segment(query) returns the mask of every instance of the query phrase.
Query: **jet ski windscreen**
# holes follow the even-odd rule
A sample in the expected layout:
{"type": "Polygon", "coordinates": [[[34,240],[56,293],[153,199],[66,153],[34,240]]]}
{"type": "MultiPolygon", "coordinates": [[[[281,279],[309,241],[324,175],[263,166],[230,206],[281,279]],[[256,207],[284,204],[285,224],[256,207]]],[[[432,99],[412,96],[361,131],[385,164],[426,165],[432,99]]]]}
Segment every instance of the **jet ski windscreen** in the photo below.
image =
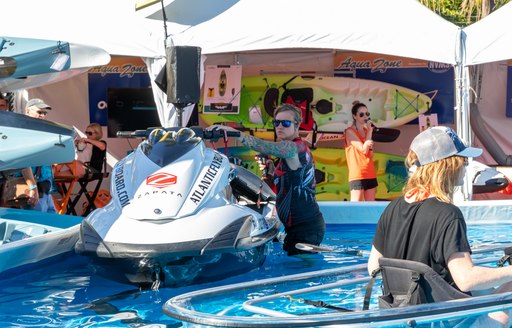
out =
{"type": "Polygon", "coordinates": [[[193,148],[197,146],[201,143],[202,139],[197,136],[192,129],[184,128],[177,132],[165,132],[164,130],[154,131],[151,135],[145,142],[146,143],[141,149],[148,158],[161,167],[165,166],[189,152],[193,148]]]}

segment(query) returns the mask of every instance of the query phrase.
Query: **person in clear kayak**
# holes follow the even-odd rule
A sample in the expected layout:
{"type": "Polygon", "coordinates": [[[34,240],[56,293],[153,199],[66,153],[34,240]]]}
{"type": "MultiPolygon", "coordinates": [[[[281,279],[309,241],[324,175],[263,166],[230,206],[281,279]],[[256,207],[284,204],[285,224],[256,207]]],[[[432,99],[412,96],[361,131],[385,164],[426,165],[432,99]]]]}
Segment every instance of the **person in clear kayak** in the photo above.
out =
{"type": "MultiPolygon", "coordinates": [[[[512,266],[494,268],[475,265],[472,260],[465,219],[459,207],[453,204],[453,196],[457,188],[463,184],[468,159],[482,155],[482,149],[466,146],[453,129],[438,125],[422,132],[413,139],[405,161],[410,173],[402,196],[392,201],[385,209],[378,222],[368,262],[368,273],[374,273],[379,267],[379,259],[394,259],[414,261],[427,265],[454,289],[468,295],[505,292],[512,291],[512,266]]],[[[488,327],[497,325],[509,327],[509,311],[500,311],[491,313],[478,319],[482,326],[488,327]]]]}

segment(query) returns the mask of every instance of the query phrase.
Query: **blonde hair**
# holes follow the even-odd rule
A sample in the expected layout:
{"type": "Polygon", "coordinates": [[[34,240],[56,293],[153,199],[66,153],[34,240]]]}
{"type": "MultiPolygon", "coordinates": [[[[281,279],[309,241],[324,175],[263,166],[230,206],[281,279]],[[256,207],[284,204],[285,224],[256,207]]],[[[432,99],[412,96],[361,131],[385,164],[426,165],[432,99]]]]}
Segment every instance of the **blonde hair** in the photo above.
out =
{"type": "Polygon", "coordinates": [[[100,124],[96,123],[92,123],[88,125],[87,128],[89,128],[95,131],[95,135],[97,136],[97,140],[98,140],[102,139],[103,135],[102,128],[100,124]]]}
{"type": "Polygon", "coordinates": [[[414,166],[417,166],[410,175],[403,190],[404,194],[411,190],[416,189],[421,193],[427,193],[435,197],[440,201],[448,203],[453,203],[453,195],[458,182],[464,171],[465,161],[465,157],[453,156],[424,165],[418,167],[418,157],[411,149],[405,160],[405,164],[408,169],[414,166]]]}
{"type": "Polygon", "coordinates": [[[294,119],[297,123],[297,127],[301,124],[302,120],[302,110],[297,107],[291,104],[284,103],[286,104],[282,104],[278,107],[276,109],[274,112],[274,118],[276,117],[278,113],[282,112],[289,111],[293,112],[294,116],[294,119]]]}

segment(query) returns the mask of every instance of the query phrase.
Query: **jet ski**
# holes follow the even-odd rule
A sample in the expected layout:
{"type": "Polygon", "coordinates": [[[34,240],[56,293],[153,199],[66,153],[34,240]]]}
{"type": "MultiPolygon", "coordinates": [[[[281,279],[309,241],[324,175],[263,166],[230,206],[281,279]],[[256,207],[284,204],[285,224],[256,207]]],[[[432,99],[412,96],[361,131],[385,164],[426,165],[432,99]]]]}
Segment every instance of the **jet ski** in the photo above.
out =
{"type": "Polygon", "coordinates": [[[212,281],[247,272],[260,266],[265,259],[270,244],[282,229],[275,207],[276,196],[270,187],[257,176],[244,168],[231,162],[227,156],[205,145],[204,140],[217,140],[223,137],[239,136],[239,132],[209,131],[198,127],[188,128],[153,128],[128,132],[118,132],[118,137],[144,137],[136,150],[117,163],[112,171],[111,188],[112,200],[104,207],[95,210],[82,221],[75,251],[79,254],[90,256],[105,269],[98,271],[112,278],[155,289],[161,286],[172,287],[212,281]]]}
{"type": "Polygon", "coordinates": [[[505,174],[504,174],[493,167],[490,167],[484,164],[474,160],[469,163],[467,170],[472,178],[473,194],[490,193],[500,191],[508,186],[509,182],[505,174]]]}

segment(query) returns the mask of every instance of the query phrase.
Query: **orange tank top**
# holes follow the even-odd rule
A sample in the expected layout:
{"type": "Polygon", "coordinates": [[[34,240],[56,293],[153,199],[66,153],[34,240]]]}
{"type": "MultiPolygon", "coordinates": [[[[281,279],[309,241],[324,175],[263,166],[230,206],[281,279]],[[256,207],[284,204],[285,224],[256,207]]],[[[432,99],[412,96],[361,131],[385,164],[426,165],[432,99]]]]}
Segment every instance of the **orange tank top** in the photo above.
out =
{"type": "MultiPolygon", "coordinates": [[[[349,173],[348,180],[351,181],[376,178],[376,174],[374,165],[373,160],[373,151],[368,155],[365,154],[352,145],[347,143],[346,137],[345,139],[345,146],[346,160],[349,173]]],[[[365,136],[363,136],[352,126],[346,129],[351,129],[361,141],[363,144],[366,140],[367,131],[365,128],[365,136]]]]}

